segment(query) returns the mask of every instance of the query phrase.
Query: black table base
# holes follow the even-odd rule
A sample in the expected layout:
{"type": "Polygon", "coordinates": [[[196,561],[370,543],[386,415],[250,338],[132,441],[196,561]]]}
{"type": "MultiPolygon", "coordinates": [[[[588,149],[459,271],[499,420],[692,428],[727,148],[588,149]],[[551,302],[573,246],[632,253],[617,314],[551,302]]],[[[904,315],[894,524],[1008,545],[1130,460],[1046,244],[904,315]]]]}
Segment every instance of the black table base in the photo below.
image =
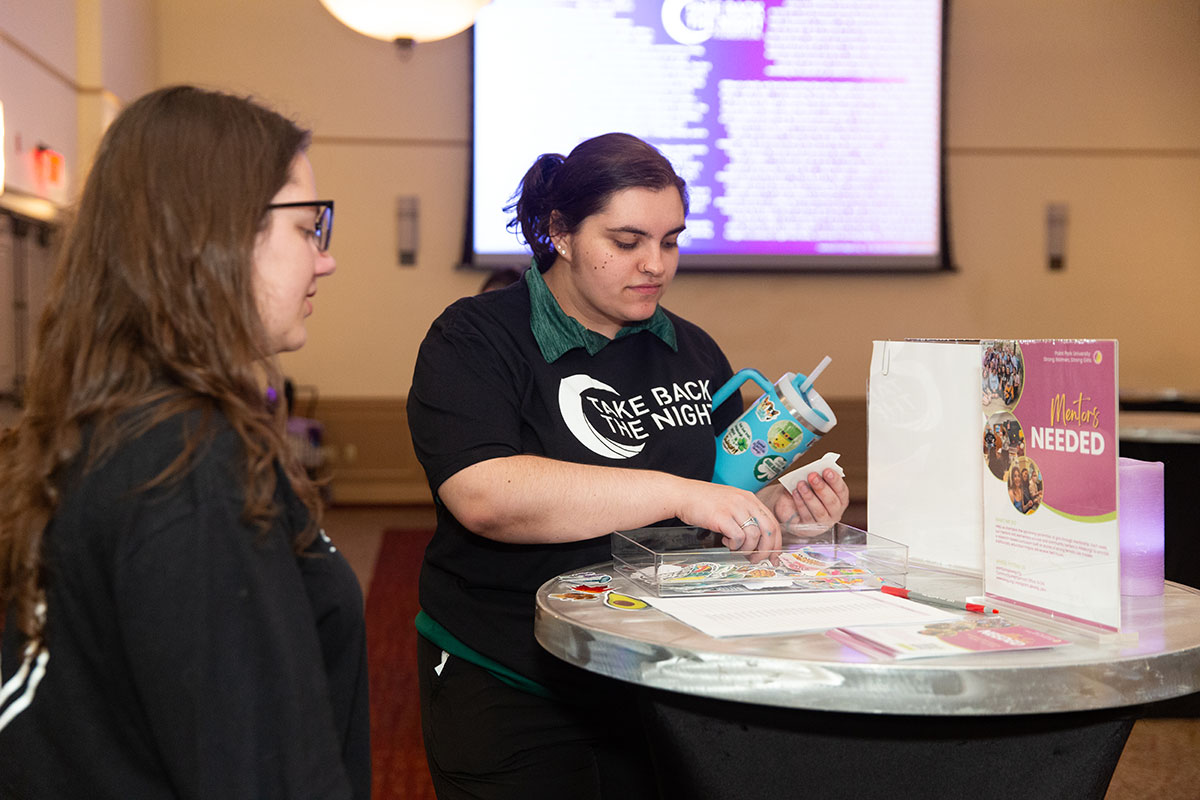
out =
{"type": "Polygon", "coordinates": [[[801,798],[880,800],[986,800],[1016,798],[1103,798],[1135,720],[1120,710],[997,717],[927,717],[820,712],[744,704],[648,689],[642,694],[641,707],[663,798],[770,800],[801,798]]]}

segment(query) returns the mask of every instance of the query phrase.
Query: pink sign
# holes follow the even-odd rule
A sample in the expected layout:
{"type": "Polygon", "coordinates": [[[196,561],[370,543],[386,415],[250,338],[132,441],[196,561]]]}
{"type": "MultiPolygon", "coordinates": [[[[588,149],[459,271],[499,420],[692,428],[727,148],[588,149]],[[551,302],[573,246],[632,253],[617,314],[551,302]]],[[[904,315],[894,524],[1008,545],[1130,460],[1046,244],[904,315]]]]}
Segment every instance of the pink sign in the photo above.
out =
{"type": "Polygon", "coordinates": [[[1007,346],[984,350],[984,405],[987,416],[985,452],[994,435],[1004,443],[1004,458],[987,460],[994,476],[1009,481],[1015,509],[1027,515],[1039,504],[1069,517],[1092,518],[1116,513],[1117,398],[1115,341],[1045,340],[996,343],[1007,346]]]}

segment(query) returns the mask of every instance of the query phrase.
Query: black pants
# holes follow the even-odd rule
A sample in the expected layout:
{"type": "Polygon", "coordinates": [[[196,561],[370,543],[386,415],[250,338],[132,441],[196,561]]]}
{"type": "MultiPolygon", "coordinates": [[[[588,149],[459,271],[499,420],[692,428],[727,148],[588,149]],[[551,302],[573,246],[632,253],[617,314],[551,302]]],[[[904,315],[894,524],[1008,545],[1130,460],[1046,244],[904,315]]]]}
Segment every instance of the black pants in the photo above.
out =
{"type": "Polygon", "coordinates": [[[580,800],[633,800],[658,797],[645,739],[639,722],[635,688],[608,679],[594,678],[595,693],[578,706],[546,699],[508,686],[485,670],[451,655],[438,673],[434,670],[442,661],[442,649],[418,635],[418,668],[423,735],[428,763],[439,800],[470,798],[529,800],[545,798],[580,800]]]}

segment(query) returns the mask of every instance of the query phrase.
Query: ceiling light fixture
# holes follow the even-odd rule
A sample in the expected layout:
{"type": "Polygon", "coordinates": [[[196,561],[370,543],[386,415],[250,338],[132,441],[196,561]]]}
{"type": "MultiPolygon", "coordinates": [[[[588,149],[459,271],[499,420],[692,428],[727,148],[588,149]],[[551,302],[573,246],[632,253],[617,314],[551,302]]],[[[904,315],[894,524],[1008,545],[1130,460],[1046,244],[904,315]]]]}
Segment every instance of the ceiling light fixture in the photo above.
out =
{"type": "Polygon", "coordinates": [[[406,46],[419,42],[434,41],[450,37],[470,27],[478,11],[491,0],[320,0],[323,6],[343,24],[364,35],[406,46]]]}

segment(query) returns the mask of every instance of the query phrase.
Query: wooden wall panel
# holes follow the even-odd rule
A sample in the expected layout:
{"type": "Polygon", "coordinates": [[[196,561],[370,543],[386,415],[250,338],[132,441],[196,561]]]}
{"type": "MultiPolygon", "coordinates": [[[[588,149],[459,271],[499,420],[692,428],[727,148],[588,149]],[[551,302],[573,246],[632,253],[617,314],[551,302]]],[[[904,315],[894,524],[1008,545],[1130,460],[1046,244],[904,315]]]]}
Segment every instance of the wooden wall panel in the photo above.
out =
{"type": "Polygon", "coordinates": [[[424,473],[414,454],[409,433],[404,398],[363,399],[322,397],[311,414],[324,426],[323,446],[332,474],[332,499],[335,504],[430,504],[432,500],[424,473]]]}

